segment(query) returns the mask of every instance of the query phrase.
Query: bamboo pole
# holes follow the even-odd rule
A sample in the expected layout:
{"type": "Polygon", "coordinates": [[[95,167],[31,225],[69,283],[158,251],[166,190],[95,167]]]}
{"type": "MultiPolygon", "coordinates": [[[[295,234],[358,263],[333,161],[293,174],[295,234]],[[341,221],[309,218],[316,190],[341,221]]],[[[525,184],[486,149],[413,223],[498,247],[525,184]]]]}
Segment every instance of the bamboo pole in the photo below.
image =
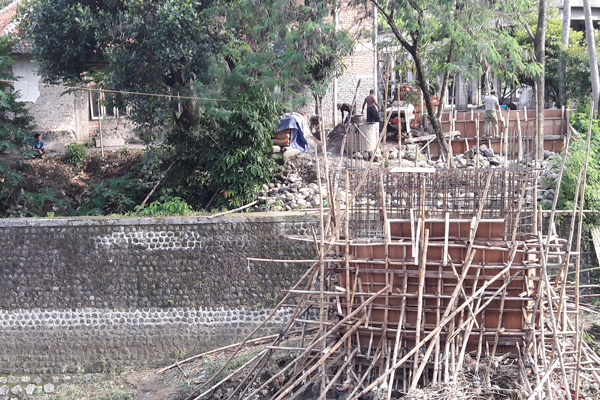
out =
{"type": "Polygon", "coordinates": [[[279,394],[276,393],[272,398],[276,400],[280,400],[284,398],[297,386],[303,381],[313,372],[324,364],[328,357],[336,351],[346,340],[368,317],[364,316],[353,325],[348,330],[337,343],[327,350],[317,363],[308,368],[302,375],[293,382],[287,385],[287,388],[279,394]]]}
{"type": "MultiPolygon", "coordinates": [[[[284,297],[267,317],[267,318],[256,327],[236,348],[232,354],[224,364],[203,386],[203,387],[209,384],[217,376],[224,370],[237,354],[247,341],[263,327],[275,314],[285,303],[292,293],[287,293],[284,297]]],[[[316,270],[318,263],[314,263],[305,273],[292,288],[296,289],[306,278],[310,276],[309,285],[312,278],[313,274],[316,270]]],[[[297,306],[296,311],[300,306],[300,302],[297,306]]],[[[293,320],[295,316],[294,314],[291,320],[293,320]]]]}
{"type": "Polygon", "coordinates": [[[347,315],[339,321],[330,329],[326,333],[315,338],[315,339],[306,349],[303,353],[298,356],[282,369],[278,375],[272,377],[255,390],[258,392],[263,389],[275,379],[290,368],[296,365],[317,346],[324,341],[345,324],[366,308],[367,306],[387,290],[389,288],[384,288],[374,294],[362,304],[357,307],[353,312],[347,315]]]}
{"type": "Polygon", "coordinates": [[[361,378],[357,383],[357,385],[347,398],[348,399],[352,399],[356,398],[354,396],[359,389],[361,388],[363,383],[375,365],[377,364],[382,353],[380,346],[381,346],[382,341],[380,341],[374,357],[369,366],[361,378]]]}
{"type": "MultiPolygon", "coordinates": [[[[353,361],[353,357],[355,356],[358,351],[358,347],[354,349],[350,355],[348,355],[346,360],[339,368],[337,372],[326,387],[324,391],[323,391],[318,399],[319,400],[325,400],[327,392],[331,389],[341,374],[351,361],[353,361]]],[[[325,376],[326,375],[324,370],[323,373],[323,381],[325,376]]]]}
{"type": "MultiPolygon", "coordinates": [[[[547,273],[546,260],[543,250],[540,258],[542,266],[541,270],[543,281],[547,288],[546,292],[548,300],[548,305],[552,331],[556,333],[558,330],[553,307],[553,301],[550,292],[550,288],[551,288],[547,273]]],[[[554,336],[555,350],[558,356],[566,392],[569,393],[569,385],[564,364],[564,359],[558,336],[556,334],[554,336]]],[[[541,249],[543,249],[544,244],[543,242],[542,233],[538,231],[538,241],[541,249]]]]}
{"type": "MultiPolygon", "coordinates": [[[[415,344],[420,341],[421,333],[421,322],[423,318],[423,296],[425,281],[425,273],[427,258],[427,254],[429,238],[429,231],[427,228],[425,231],[419,266],[418,295],[417,303],[416,326],[415,344]]],[[[419,366],[419,352],[416,352],[413,361],[413,381],[411,385],[411,390],[418,384],[415,379],[419,380],[416,374],[419,366]]],[[[423,358],[424,365],[428,361],[423,358]]]]}
{"type": "MultiPolygon", "coordinates": [[[[350,250],[349,213],[346,212],[344,215],[345,219],[345,260],[345,278],[346,300],[346,314],[351,314],[352,305],[350,302],[350,250]]],[[[346,193],[345,197],[347,201],[349,197],[349,173],[346,169],[345,182],[345,187],[346,193]]],[[[351,338],[348,338],[347,345],[346,343],[348,356],[350,354],[351,348],[351,338]]],[[[346,204],[346,208],[347,210],[350,204],[346,204]]]]}
{"type": "MultiPolygon", "coordinates": [[[[580,292],[579,288],[580,264],[580,255],[582,236],[583,215],[581,211],[579,212],[578,231],[578,239],[576,249],[577,253],[575,267],[575,325],[579,330],[580,324],[579,312],[580,292]]],[[[590,106],[589,126],[588,127],[586,152],[583,169],[583,181],[582,185],[579,211],[584,209],[585,196],[587,177],[587,173],[591,143],[594,108],[590,106]]],[[[575,375],[575,399],[579,399],[580,383],[580,373],[578,368],[575,375]]],[[[581,342],[579,339],[579,334],[576,337],[576,348],[580,350],[581,342]]]]}
{"type": "MultiPolygon", "coordinates": [[[[233,348],[240,345],[241,343],[248,344],[254,344],[270,340],[276,338],[280,336],[280,333],[249,340],[244,342],[240,342],[225,346],[205,352],[201,353],[185,359],[176,363],[165,367],[157,371],[157,374],[160,374],[164,372],[173,368],[178,367],[189,362],[193,361],[208,355],[233,348]]],[[[300,331],[289,332],[288,335],[294,335],[299,333],[300,331]]]]}

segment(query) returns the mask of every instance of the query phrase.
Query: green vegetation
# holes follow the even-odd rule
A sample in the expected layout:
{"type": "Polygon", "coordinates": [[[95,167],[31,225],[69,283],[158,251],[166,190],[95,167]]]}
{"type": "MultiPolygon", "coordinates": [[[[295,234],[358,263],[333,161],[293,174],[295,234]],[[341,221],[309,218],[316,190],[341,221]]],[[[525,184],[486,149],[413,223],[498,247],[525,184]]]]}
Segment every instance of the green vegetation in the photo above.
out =
{"type": "Polygon", "coordinates": [[[353,42],[344,31],[336,31],[330,15],[334,2],[312,0],[300,3],[280,0],[237,0],[227,3],[211,0],[204,2],[149,0],[109,0],[92,4],[73,0],[30,0],[21,27],[33,41],[33,51],[47,80],[64,80],[78,85],[93,82],[104,88],[166,95],[152,97],[118,93],[105,106],[129,106],[128,118],[135,123],[143,137],[149,140],[159,136],[165,139],[164,145],[153,152],[155,156],[142,179],[142,184],[164,178],[153,199],[181,198],[195,209],[234,207],[253,199],[258,186],[268,180],[275,165],[270,159],[271,137],[276,117],[294,101],[302,101],[300,87],[308,87],[314,96],[323,96],[331,77],[340,74],[343,69],[342,58],[352,50],[353,42]],[[89,60],[103,59],[107,66],[102,71],[90,67],[89,60]],[[172,165],[165,178],[162,165],[172,165]],[[77,45],[73,45],[72,37],[78,37],[77,45]]]}
{"type": "MultiPolygon", "coordinates": [[[[586,41],[583,32],[571,29],[569,37],[569,46],[566,50],[566,83],[566,97],[571,100],[571,104],[587,103],[591,92],[590,73],[586,41]]],[[[561,41],[562,20],[558,17],[548,18],[548,24],[546,36],[546,71],[545,76],[546,96],[547,102],[559,102],[559,61],[561,52],[563,48],[561,41]]],[[[533,52],[533,47],[525,30],[520,28],[515,34],[520,46],[528,53],[533,52]]],[[[518,71],[518,81],[524,84],[534,86],[534,81],[531,77],[518,71]]],[[[505,84],[501,93],[505,96],[509,96],[512,90],[517,89],[505,84]]]]}
{"type": "Polygon", "coordinates": [[[85,161],[87,157],[88,153],[87,147],[83,144],[75,143],[69,143],[65,148],[65,157],[68,163],[73,166],[80,169],[85,161]]]}
{"type": "MultiPolygon", "coordinates": [[[[19,95],[10,84],[0,81],[0,155],[9,150],[16,151],[23,150],[29,139],[29,131],[31,118],[28,114],[24,103],[19,101],[19,95]]],[[[24,181],[23,175],[16,170],[0,160],[0,213],[6,210],[9,204],[22,200],[23,196],[20,190],[24,181]]],[[[0,37],[0,79],[9,80],[15,79],[11,72],[14,59],[10,53],[15,40],[7,36],[0,37]]]]}
{"type": "Polygon", "coordinates": [[[140,179],[132,178],[129,174],[121,177],[107,179],[99,183],[93,183],[88,186],[89,195],[80,204],[76,209],[69,212],[69,215],[95,215],[118,214],[124,214],[133,209],[142,193],[141,192],[140,179]]]}
{"type": "Polygon", "coordinates": [[[152,216],[173,215],[184,216],[191,215],[193,211],[192,207],[179,197],[175,197],[162,203],[158,200],[140,207],[136,208],[135,213],[130,213],[130,214],[142,216],[152,216]]]}
{"type": "MultiPolygon", "coordinates": [[[[557,209],[573,210],[575,194],[578,179],[584,167],[587,144],[587,135],[589,124],[589,101],[587,105],[580,105],[575,113],[571,113],[571,123],[579,135],[571,139],[571,142],[564,172],[557,205],[557,209]]],[[[593,123],[588,165],[585,195],[583,209],[588,210],[600,210],[600,135],[599,120],[594,118],[593,123]]],[[[583,220],[583,232],[582,244],[586,250],[590,251],[591,245],[590,228],[600,224],[600,215],[585,213],[583,220]]],[[[556,219],[559,224],[570,223],[570,218],[565,216],[556,219]]],[[[560,165],[560,161],[556,165],[557,170],[560,165]]],[[[576,208],[579,209],[579,200],[576,208]]]]}
{"type": "Polygon", "coordinates": [[[510,29],[495,21],[506,21],[512,19],[518,22],[518,17],[530,7],[531,2],[521,1],[512,3],[471,1],[458,2],[446,0],[438,0],[395,2],[384,0],[353,0],[356,5],[375,5],[385,26],[391,31],[390,45],[399,46],[411,55],[416,77],[416,83],[420,88],[423,96],[428,118],[437,137],[443,155],[448,156],[448,146],[443,136],[440,119],[435,111],[434,96],[437,92],[445,93],[450,77],[460,74],[464,78],[479,78],[483,76],[488,88],[493,74],[499,74],[514,86],[518,78],[516,72],[520,71],[531,76],[539,74],[542,69],[537,63],[531,62],[528,56],[518,44],[510,29]],[[441,87],[437,85],[439,76],[443,77],[441,87]]]}
{"type": "Polygon", "coordinates": [[[80,385],[72,384],[70,385],[64,385],[62,390],[58,393],[50,397],[50,400],[71,400],[75,399],[84,400],[133,400],[134,398],[133,393],[125,390],[121,387],[111,387],[105,390],[103,394],[87,394],[80,385]]]}

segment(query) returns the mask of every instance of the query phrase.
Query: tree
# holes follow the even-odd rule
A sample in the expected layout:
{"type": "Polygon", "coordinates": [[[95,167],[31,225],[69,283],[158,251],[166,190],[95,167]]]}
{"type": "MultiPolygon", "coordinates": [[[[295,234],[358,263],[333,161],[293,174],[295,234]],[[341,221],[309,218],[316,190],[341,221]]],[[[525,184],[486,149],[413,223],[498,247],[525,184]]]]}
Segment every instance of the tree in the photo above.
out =
{"type": "Polygon", "coordinates": [[[566,70],[567,66],[566,57],[566,52],[569,46],[571,12],[571,0],[563,0],[562,32],[561,39],[562,46],[559,65],[559,79],[558,83],[559,91],[559,104],[563,106],[567,105],[566,88],[566,70]]]}
{"type": "Polygon", "coordinates": [[[589,58],[590,74],[592,86],[593,107],[597,112],[600,99],[600,78],[598,70],[598,62],[593,24],[591,14],[591,9],[589,0],[583,0],[584,13],[586,30],[586,36],[589,58]]]}
{"type": "Polygon", "coordinates": [[[46,77],[80,83],[93,82],[107,90],[158,94],[163,96],[142,96],[116,92],[112,101],[117,105],[129,105],[129,117],[146,136],[165,135],[165,145],[159,152],[164,162],[173,166],[158,195],[182,197],[195,207],[205,207],[210,204],[234,206],[250,199],[255,188],[269,177],[271,164],[268,160],[275,118],[286,102],[294,98],[301,87],[308,85],[316,90],[333,74],[340,70],[341,58],[348,48],[342,34],[335,34],[332,22],[328,20],[331,3],[311,0],[301,3],[278,0],[235,0],[230,2],[175,0],[86,0],[30,0],[22,26],[34,43],[34,52],[46,77]]]}
{"type": "Polygon", "coordinates": [[[428,117],[442,150],[444,157],[448,156],[447,142],[444,138],[439,117],[435,112],[432,98],[438,88],[443,94],[449,75],[459,73],[468,78],[479,78],[486,71],[497,72],[503,70],[507,79],[516,79],[518,71],[526,71],[532,74],[536,72],[536,67],[526,63],[521,50],[516,41],[510,34],[510,28],[501,23],[512,10],[508,5],[501,2],[482,2],[473,0],[458,2],[451,0],[425,1],[369,0],[379,11],[385,24],[391,31],[395,39],[411,56],[414,62],[418,85],[422,91],[428,117]],[[440,74],[445,77],[441,89],[436,86],[437,78],[440,74]]]}
{"type": "MultiPolygon", "coordinates": [[[[22,149],[28,138],[31,125],[31,118],[28,114],[24,102],[19,101],[19,94],[10,83],[0,81],[0,154],[10,149],[15,150],[22,149]]],[[[15,196],[21,194],[18,190],[21,186],[23,177],[8,164],[0,161],[0,213],[4,214],[15,196]]],[[[15,59],[10,55],[15,42],[10,36],[0,37],[0,80],[15,80],[11,70],[15,59]]]]}
{"type": "Polygon", "coordinates": [[[545,110],[545,76],[546,50],[545,46],[548,8],[547,0],[539,0],[537,25],[535,34],[533,38],[535,53],[535,59],[541,68],[540,73],[535,76],[537,124],[537,160],[543,161],[544,145],[544,132],[545,110]]]}
{"type": "MultiPolygon", "coordinates": [[[[546,33],[546,45],[545,90],[546,102],[555,102],[560,103],[560,80],[565,79],[566,84],[564,88],[565,103],[572,99],[587,102],[589,98],[591,85],[587,51],[585,44],[585,39],[582,32],[570,29],[568,46],[562,45],[562,22],[557,18],[549,18],[546,33]],[[561,70],[561,58],[564,58],[565,70],[561,70]]],[[[525,31],[521,30],[515,33],[522,47],[528,52],[532,52],[533,44],[525,31]]],[[[530,77],[520,74],[519,79],[522,83],[534,87],[534,80],[530,77]]]]}

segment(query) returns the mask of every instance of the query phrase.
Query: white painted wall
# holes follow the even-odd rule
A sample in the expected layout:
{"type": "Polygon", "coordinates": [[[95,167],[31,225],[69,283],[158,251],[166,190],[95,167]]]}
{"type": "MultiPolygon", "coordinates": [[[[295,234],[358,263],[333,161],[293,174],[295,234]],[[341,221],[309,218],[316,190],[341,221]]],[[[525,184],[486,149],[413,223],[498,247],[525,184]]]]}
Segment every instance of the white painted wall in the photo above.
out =
{"type": "Polygon", "coordinates": [[[20,91],[21,99],[23,101],[35,103],[40,95],[39,87],[36,85],[40,82],[40,77],[37,73],[37,67],[30,56],[19,56],[13,65],[13,73],[19,82],[15,83],[14,86],[15,90],[20,91]]]}

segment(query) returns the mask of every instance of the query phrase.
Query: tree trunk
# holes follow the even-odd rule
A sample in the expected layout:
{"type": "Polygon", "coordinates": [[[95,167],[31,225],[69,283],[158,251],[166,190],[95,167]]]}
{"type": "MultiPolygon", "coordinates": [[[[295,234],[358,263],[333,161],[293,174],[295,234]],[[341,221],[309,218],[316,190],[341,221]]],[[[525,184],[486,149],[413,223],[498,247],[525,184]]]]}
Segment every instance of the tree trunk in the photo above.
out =
{"type": "Polygon", "coordinates": [[[541,66],[541,73],[535,78],[537,85],[537,122],[538,126],[537,145],[537,159],[542,162],[543,158],[544,148],[544,121],[545,99],[545,40],[547,21],[547,13],[548,5],[546,0],[539,0],[539,8],[537,26],[534,41],[535,56],[536,60],[541,66]]]}
{"type": "MultiPolygon", "coordinates": [[[[443,111],[443,106],[446,100],[446,93],[448,84],[449,76],[449,72],[447,68],[444,72],[443,77],[441,88],[439,106],[436,116],[439,120],[443,111]]],[[[454,55],[454,41],[452,40],[449,47],[448,53],[446,59],[446,64],[450,64],[453,59],[454,55]]]]}
{"type": "Polygon", "coordinates": [[[598,68],[598,63],[592,18],[591,13],[591,9],[589,0],[583,0],[584,14],[585,18],[586,34],[590,68],[592,88],[593,106],[594,110],[598,110],[598,105],[600,94],[600,80],[598,68]]]}
{"type": "MultiPolygon", "coordinates": [[[[425,77],[425,71],[423,63],[419,53],[415,46],[410,52],[414,61],[417,74],[417,80],[423,94],[424,99],[429,119],[434,128],[434,132],[439,143],[442,155],[448,160],[449,152],[448,145],[442,131],[442,126],[440,120],[436,115],[430,90],[425,77]]],[[[439,104],[439,108],[444,105],[439,104]]]]}
{"type": "Polygon", "coordinates": [[[559,103],[562,107],[567,105],[566,90],[566,54],[569,44],[571,9],[570,0],[564,0],[563,5],[562,33],[561,40],[563,46],[561,50],[561,54],[559,62],[559,103]]]}

